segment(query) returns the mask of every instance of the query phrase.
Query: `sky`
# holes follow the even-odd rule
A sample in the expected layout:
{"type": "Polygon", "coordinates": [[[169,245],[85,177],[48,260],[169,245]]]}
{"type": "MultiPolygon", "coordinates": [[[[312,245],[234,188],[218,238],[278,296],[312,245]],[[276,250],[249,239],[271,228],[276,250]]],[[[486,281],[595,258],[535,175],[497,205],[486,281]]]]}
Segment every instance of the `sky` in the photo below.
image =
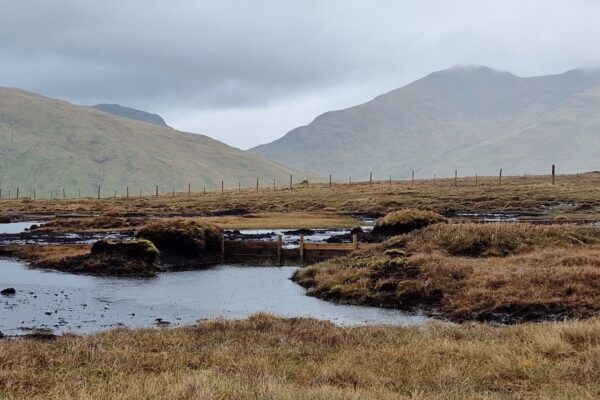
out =
{"type": "Polygon", "coordinates": [[[15,87],[85,105],[115,103],[161,114],[170,126],[180,130],[205,134],[233,146],[245,149],[277,139],[293,128],[310,123],[318,114],[359,104],[435,71],[459,65],[483,65],[525,76],[559,73],[574,68],[600,66],[600,0],[493,1],[311,0],[169,0],[0,0],[0,86],[15,87]]]}

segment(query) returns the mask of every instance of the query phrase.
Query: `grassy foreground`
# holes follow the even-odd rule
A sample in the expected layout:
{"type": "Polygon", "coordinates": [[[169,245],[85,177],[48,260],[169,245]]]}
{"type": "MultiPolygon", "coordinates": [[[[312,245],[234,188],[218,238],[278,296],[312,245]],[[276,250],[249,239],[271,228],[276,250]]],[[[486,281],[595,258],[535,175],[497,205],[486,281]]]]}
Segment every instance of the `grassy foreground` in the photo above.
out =
{"type": "Polygon", "coordinates": [[[433,324],[417,327],[367,327],[343,328],[311,319],[280,319],[260,314],[243,321],[206,321],[192,327],[172,329],[116,330],[85,337],[66,336],[53,341],[0,340],[0,398],[12,399],[328,399],[597,399],[600,395],[600,320],[498,327],[475,324],[458,326],[433,324]]]}

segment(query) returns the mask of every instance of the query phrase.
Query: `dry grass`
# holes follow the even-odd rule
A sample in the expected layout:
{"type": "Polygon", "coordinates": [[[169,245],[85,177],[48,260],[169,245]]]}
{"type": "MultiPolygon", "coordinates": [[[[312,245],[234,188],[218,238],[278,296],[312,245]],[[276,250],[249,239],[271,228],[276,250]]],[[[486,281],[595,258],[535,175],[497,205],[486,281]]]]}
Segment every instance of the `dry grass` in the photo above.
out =
{"type": "Polygon", "coordinates": [[[375,232],[390,234],[400,234],[407,233],[414,230],[423,228],[430,225],[438,223],[445,222],[446,218],[436,212],[416,209],[402,209],[387,213],[383,218],[378,219],[374,227],[375,232]]]}
{"type": "Polygon", "coordinates": [[[292,190],[280,187],[276,190],[264,188],[257,192],[253,190],[230,190],[222,194],[218,191],[203,193],[167,195],[157,197],[130,198],[80,199],[30,200],[26,199],[0,200],[0,214],[22,213],[31,214],[66,212],[90,212],[99,214],[112,213],[142,212],[154,215],[181,215],[211,211],[243,210],[254,213],[311,212],[353,213],[384,212],[400,208],[416,208],[433,210],[444,214],[452,212],[523,212],[532,213],[542,218],[600,218],[600,172],[575,176],[558,176],[556,185],[551,185],[549,176],[511,177],[503,179],[502,186],[498,186],[496,178],[479,178],[477,187],[474,178],[460,178],[456,187],[453,180],[416,181],[413,187],[409,181],[396,181],[391,185],[385,182],[352,184],[334,184],[332,188],[323,184],[311,184],[307,187],[298,185],[292,190]]]}
{"type": "Polygon", "coordinates": [[[220,320],[201,323],[195,327],[172,329],[116,330],[85,337],[66,336],[55,341],[9,340],[0,341],[0,397],[8,399],[96,399],[100,400],[139,399],[466,399],[596,399],[600,396],[600,320],[505,327],[493,327],[475,324],[456,326],[433,324],[414,328],[384,327],[339,328],[329,323],[306,319],[279,319],[264,315],[257,315],[243,321],[229,322],[220,320]]]}
{"type": "Polygon", "coordinates": [[[198,221],[206,221],[217,225],[225,229],[325,229],[350,228],[360,226],[363,224],[359,219],[348,216],[333,213],[315,212],[277,212],[273,213],[256,213],[237,216],[227,216],[204,218],[199,218],[198,221]]]}
{"type": "Polygon", "coordinates": [[[455,321],[476,320],[513,322],[593,316],[600,313],[600,229],[572,226],[535,226],[524,224],[438,224],[410,234],[396,237],[372,253],[352,256],[329,261],[302,269],[295,274],[296,281],[309,289],[310,294],[326,299],[350,303],[409,309],[420,308],[433,315],[440,314],[455,321]]]}

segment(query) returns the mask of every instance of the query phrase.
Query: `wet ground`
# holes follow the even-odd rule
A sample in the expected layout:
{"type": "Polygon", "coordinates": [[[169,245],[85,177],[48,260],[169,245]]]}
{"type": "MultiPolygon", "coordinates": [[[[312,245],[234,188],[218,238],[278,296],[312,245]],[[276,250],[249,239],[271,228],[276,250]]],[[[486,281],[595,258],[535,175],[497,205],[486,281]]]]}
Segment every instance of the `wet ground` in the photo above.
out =
{"type": "Polygon", "coordinates": [[[256,267],[223,265],[203,270],[163,273],[154,278],[142,279],[87,276],[28,268],[21,262],[9,260],[0,260],[0,289],[11,287],[17,289],[14,295],[0,296],[0,330],[6,335],[20,335],[29,333],[35,329],[50,329],[55,333],[88,333],[119,326],[144,327],[148,326],[189,324],[204,318],[244,318],[256,312],[266,312],[285,317],[311,317],[328,320],[341,325],[378,324],[421,324],[427,320],[425,316],[409,315],[400,311],[367,307],[338,305],[305,295],[305,290],[289,279],[298,267],[256,267]]]}

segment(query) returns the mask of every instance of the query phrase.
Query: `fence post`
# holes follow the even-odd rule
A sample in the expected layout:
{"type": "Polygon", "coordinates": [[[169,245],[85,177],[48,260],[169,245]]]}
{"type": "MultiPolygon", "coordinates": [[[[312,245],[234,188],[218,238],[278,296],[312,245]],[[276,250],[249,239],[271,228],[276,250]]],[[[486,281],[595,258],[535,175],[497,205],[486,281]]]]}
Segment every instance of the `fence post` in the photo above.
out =
{"type": "Polygon", "coordinates": [[[300,260],[302,265],[304,265],[304,235],[300,235],[299,249],[300,255],[300,260]]]}
{"type": "Polygon", "coordinates": [[[329,186],[331,189],[332,185],[332,175],[330,172],[329,177],[329,186]]]}
{"type": "Polygon", "coordinates": [[[433,177],[433,184],[435,187],[436,179],[436,174],[434,174],[433,177]]]}
{"type": "Polygon", "coordinates": [[[309,186],[309,181],[307,177],[306,182],[306,187],[308,190],[309,186]]]}
{"type": "Polygon", "coordinates": [[[82,190],[78,189],[78,198],[81,198],[81,191],[82,190]]]}
{"type": "Polygon", "coordinates": [[[19,187],[17,187],[16,195],[16,199],[19,199],[19,187]]]}
{"type": "Polygon", "coordinates": [[[139,197],[142,198],[142,189],[140,189],[139,193],[139,197]]]}
{"type": "Polygon", "coordinates": [[[294,175],[290,174],[290,179],[289,188],[292,189],[293,185],[293,176],[294,175]]]}
{"type": "Polygon", "coordinates": [[[98,185],[97,194],[97,198],[100,199],[101,197],[101,187],[102,186],[98,185]]]}
{"type": "Polygon", "coordinates": [[[357,234],[353,234],[352,237],[352,241],[353,251],[357,251],[358,249],[358,243],[357,234]]]}
{"type": "Polygon", "coordinates": [[[224,180],[222,180],[221,185],[221,193],[224,194],[224,180]]]}
{"type": "Polygon", "coordinates": [[[353,184],[352,183],[352,180],[350,175],[349,177],[349,185],[353,184]]]}
{"type": "Polygon", "coordinates": [[[115,188],[114,193],[114,198],[118,197],[117,196],[117,192],[115,188]]]}
{"type": "Polygon", "coordinates": [[[129,198],[129,186],[127,186],[126,189],[126,197],[129,198]]]}
{"type": "MultiPolygon", "coordinates": [[[[65,188],[63,188],[63,199],[67,198],[66,197],[65,188]]],[[[18,189],[17,187],[17,191],[18,193],[18,189]]]]}
{"type": "Polygon", "coordinates": [[[372,172],[370,172],[369,185],[372,186],[372,172]]]}
{"type": "Polygon", "coordinates": [[[203,193],[206,194],[206,185],[203,185],[203,193]]]}
{"type": "Polygon", "coordinates": [[[455,168],[455,179],[454,181],[455,185],[453,186],[457,186],[457,171],[455,168]]]}
{"type": "Polygon", "coordinates": [[[502,168],[500,168],[499,175],[499,185],[501,185],[502,181],[502,168]]]}
{"type": "Polygon", "coordinates": [[[220,236],[221,242],[221,255],[222,261],[225,261],[225,237],[223,233],[221,233],[221,238],[220,236]]]}
{"type": "Polygon", "coordinates": [[[478,186],[478,175],[476,172],[475,179],[475,186],[478,186]]]}
{"type": "Polygon", "coordinates": [[[259,190],[259,179],[257,176],[256,183],[256,192],[260,191],[259,190]]]}
{"type": "Polygon", "coordinates": [[[191,195],[191,183],[188,183],[188,197],[192,196],[191,195]]]}
{"type": "Polygon", "coordinates": [[[392,176],[390,173],[389,178],[389,184],[391,187],[392,183],[392,176]]]}
{"type": "Polygon", "coordinates": [[[34,187],[33,192],[33,199],[36,200],[36,190],[34,187]]]}
{"type": "Polygon", "coordinates": [[[172,190],[172,197],[175,197],[175,189],[173,185],[172,190]]]}
{"type": "Polygon", "coordinates": [[[282,263],[282,236],[280,233],[277,238],[277,262],[280,267],[282,263]]]}
{"type": "Polygon", "coordinates": [[[158,197],[159,193],[158,192],[158,185],[156,185],[155,188],[155,197],[158,197]]]}
{"type": "Polygon", "coordinates": [[[552,164],[552,185],[555,185],[555,164],[552,164]]]}
{"type": "Polygon", "coordinates": [[[276,181],[277,180],[273,179],[273,188],[275,192],[276,190],[276,181]]]}
{"type": "Polygon", "coordinates": [[[411,185],[412,186],[414,186],[415,173],[414,169],[412,172],[411,185]]]}

